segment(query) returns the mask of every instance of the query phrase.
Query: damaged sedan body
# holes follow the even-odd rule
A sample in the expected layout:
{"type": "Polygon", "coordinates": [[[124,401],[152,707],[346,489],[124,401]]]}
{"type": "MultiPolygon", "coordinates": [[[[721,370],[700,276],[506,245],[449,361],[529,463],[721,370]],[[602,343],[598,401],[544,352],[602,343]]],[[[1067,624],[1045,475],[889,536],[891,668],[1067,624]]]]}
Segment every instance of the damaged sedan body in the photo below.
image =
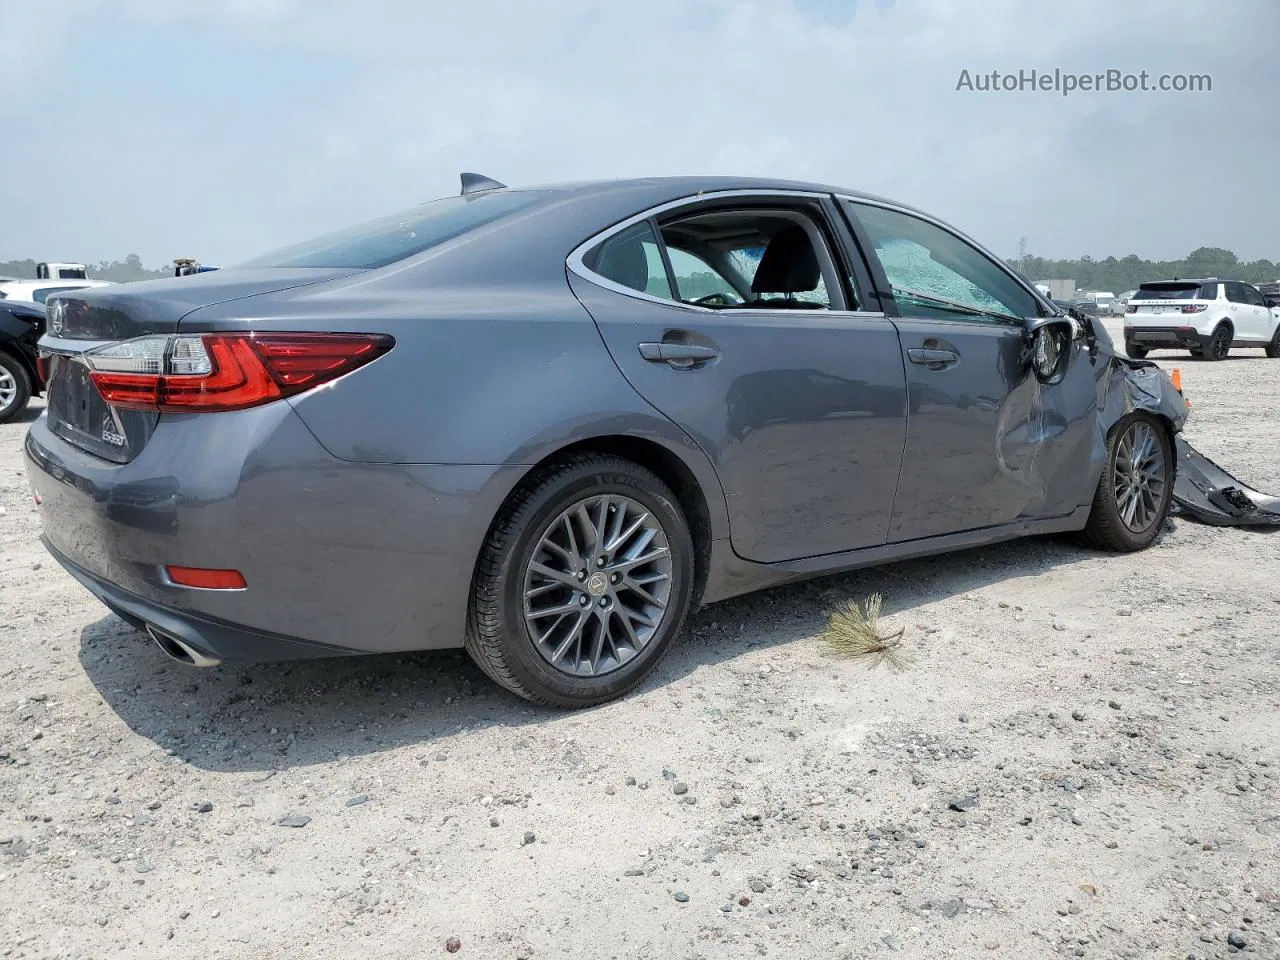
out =
{"type": "Polygon", "coordinates": [[[600,703],[636,687],[654,668],[693,607],[791,580],[1042,533],[1077,531],[1098,548],[1132,552],[1154,542],[1170,509],[1185,403],[1159,368],[1119,357],[1098,321],[1063,311],[966,235],[911,207],[818,184],[731,178],[642,179],[516,189],[467,173],[461,193],[215,272],[79,292],[50,299],[48,408],[27,435],[26,455],[49,550],[85,587],[174,658],[193,664],[464,647],[491,678],[527,699],[571,708],[600,703]]]}

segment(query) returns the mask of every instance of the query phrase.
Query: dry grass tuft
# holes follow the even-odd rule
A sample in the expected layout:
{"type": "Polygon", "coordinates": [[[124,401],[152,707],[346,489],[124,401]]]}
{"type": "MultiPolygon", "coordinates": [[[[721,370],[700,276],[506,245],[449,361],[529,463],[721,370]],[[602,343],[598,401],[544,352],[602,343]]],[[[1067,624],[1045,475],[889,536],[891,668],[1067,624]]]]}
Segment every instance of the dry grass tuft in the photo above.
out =
{"type": "Polygon", "coordinates": [[[903,628],[888,636],[881,634],[878,622],[883,600],[878,593],[867,598],[863,606],[852,600],[832,614],[827,627],[821,635],[821,640],[833,655],[858,660],[870,667],[885,665],[895,671],[905,670],[910,664],[910,658],[902,647],[903,628]]]}

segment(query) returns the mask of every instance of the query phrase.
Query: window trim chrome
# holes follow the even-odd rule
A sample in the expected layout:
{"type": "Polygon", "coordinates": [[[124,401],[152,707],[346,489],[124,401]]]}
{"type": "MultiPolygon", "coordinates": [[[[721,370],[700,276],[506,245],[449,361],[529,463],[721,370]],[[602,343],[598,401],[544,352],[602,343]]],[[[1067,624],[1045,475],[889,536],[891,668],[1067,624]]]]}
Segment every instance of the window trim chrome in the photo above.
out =
{"type": "MultiPolygon", "coordinates": [[[[782,189],[731,189],[697,193],[649,208],[595,234],[572,250],[566,259],[566,268],[581,279],[613,292],[636,299],[694,312],[723,316],[734,315],[731,310],[711,308],[660,297],[619,284],[587,268],[584,259],[587,252],[617,234],[636,224],[674,210],[712,200],[745,198],[760,199],[790,199],[831,200],[833,193],[782,189]]],[[[881,311],[822,309],[804,311],[806,316],[847,318],[884,319],[887,315],[881,311]]],[[[841,272],[833,252],[828,248],[827,258],[837,275],[841,272]]],[[[752,308],[749,313],[771,312],[760,308],[752,308]]],[[[849,298],[841,291],[844,300],[849,298]]],[[[787,308],[778,308],[779,313],[787,308]]]]}
{"type": "Polygon", "coordinates": [[[986,247],[955,227],[939,219],[921,211],[891,201],[855,196],[843,193],[837,193],[833,196],[839,201],[845,201],[851,204],[877,207],[924,221],[948,233],[975,249],[989,260],[999,270],[1003,271],[1030,295],[1035,302],[1049,310],[1052,316],[1063,315],[1063,311],[1037,290],[1030,283],[1004,264],[1003,260],[986,247]]]}

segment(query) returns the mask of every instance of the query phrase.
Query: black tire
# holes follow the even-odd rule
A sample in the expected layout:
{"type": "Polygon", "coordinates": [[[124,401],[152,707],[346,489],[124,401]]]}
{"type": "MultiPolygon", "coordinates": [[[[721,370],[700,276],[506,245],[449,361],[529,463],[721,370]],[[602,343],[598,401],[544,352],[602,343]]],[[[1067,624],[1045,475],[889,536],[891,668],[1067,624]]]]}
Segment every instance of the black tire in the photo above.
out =
{"type": "Polygon", "coordinates": [[[0,350],[0,386],[5,388],[0,396],[0,423],[4,423],[20,414],[26,407],[30,399],[32,388],[30,378],[23,364],[16,358],[0,350]],[[2,394],[9,394],[7,399],[2,394]]]}
{"type": "Polygon", "coordinates": [[[1234,330],[1231,323],[1224,320],[1215,327],[1209,342],[1203,350],[1203,354],[1206,359],[1213,361],[1225,360],[1229,354],[1234,335],[1234,330]]]}
{"type": "Polygon", "coordinates": [[[1107,444],[1107,459],[1095,493],[1090,515],[1081,536],[1084,543],[1097,549],[1113,552],[1135,552],[1149,547],[1160,533],[1170,512],[1175,474],[1173,444],[1167,425],[1157,417],[1143,412],[1135,412],[1121,419],[1110,431],[1107,444]],[[1162,490],[1152,509],[1153,519],[1136,531],[1122,516],[1117,497],[1117,456],[1126,433],[1136,424],[1146,425],[1159,448],[1164,480],[1162,490]]]}
{"type": "Polygon", "coordinates": [[[1201,347],[1189,347],[1189,353],[1193,358],[1200,359],[1204,359],[1204,349],[1201,347]]]}
{"type": "Polygon", "coordinates": [[[1150,349],[1135,344],[1125,343],[1125,352],[1130,358],[1140,360],[1146,358],[1150,349]]]}
{"type": "Polygon", "coordinates": [[[1271,340],[1265,347],[1265,355],[1269,358],[1280,359],[1280,324],[1278,324],[1271,340]]]}
{"type": "MultiPolygon", "coordinates": [[[[623,458],[598,454],[576,454],[532,475],[511,497],[489,531],[473,580],[465,645],[469,654],[488,676],[512,692],[535,703],[564,708],[585,708],[616,699],[638,686],[651,673],[682,626],[691,602],[695,577],[695,551],[688,524],[673,493],[655,474],[623,458]],[[665,606],[645,644],[618,665],[598,674],[576,675],[556,666],[540,651],[526,620],[525,582],[529,566],[555,523],[575,504],[604,496],[623,497],[640,507],[659,526],[669,549],[670,568],[665,606]]],[[[584,586],[578,599],[594,605],[584,586]]],[[[582,620],[593,626],[585,613],[582,620]]]]}

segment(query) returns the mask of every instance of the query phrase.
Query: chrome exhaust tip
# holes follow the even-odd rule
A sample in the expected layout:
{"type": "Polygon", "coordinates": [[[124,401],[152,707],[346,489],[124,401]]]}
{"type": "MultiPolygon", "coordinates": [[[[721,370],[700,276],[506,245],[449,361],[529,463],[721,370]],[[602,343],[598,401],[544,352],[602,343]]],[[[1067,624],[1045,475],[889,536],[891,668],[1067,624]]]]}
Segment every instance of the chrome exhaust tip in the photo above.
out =
{"type": "Polygon", "coordinates": [[[219,665],[221,661],[205,654],[194,648],[179,638],[148,623],[145,630],[154,642],[172,659],[191,666],[200,667],[211,667],[219,665]]]}

